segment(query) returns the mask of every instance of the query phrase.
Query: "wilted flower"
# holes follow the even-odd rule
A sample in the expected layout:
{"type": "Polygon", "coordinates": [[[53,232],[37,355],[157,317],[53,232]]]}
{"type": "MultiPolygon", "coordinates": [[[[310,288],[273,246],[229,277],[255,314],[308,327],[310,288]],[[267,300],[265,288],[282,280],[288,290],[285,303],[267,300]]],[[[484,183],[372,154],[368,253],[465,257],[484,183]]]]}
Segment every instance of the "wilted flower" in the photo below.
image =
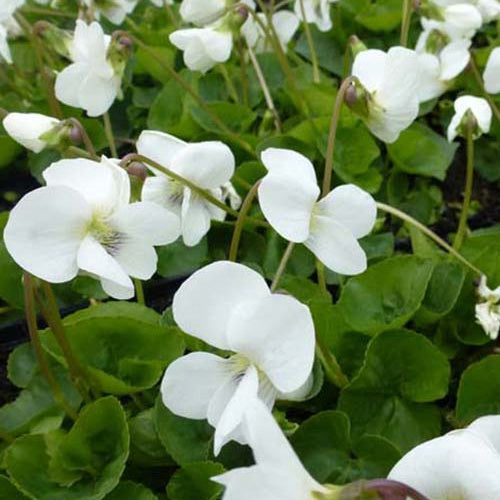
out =
{"type": "Polygon", "coordinates": [[[60,160],[49,167],[42,173],[48,186],[39,188],[25,195],[12,210],[4,232],[5,245],[13,258],[22,268],[36,276],[52,283],[70,282],[81,270],[99,278],[106,293],[116,298],[127,299],[134,295],[134,286],[129,276],[141,279],[149,279],[156,270],[157,256],[153,246],[173,242],[179,236],[179,221],[176,215],[153,203],[130,203],[130,183],[127,173],[112,161],[103,157],[100,163],[84,159],[60,160]]]}
{"type": "Polygon", "coordinates": [[[287,240],[304,244],[322,262],[330,269],[342,274],[353,275],[363,272],[367,265],[366,255],[357,240],[370,232],[376,220],[376,206],[372,197],[357,186],[350,184],[337,187],[321,200],[317,201],[320,193],[313,165],[306,157],[294,151],[283,149],[269,148],[262,152],[261,159],[268,172],[261,182],[258,191],[260,206],[266,218],[277,232],[287,240]]]}
{"type": "Polygon", "coordinates": [[[88,116],[99,116],[108,111],[119,93],[121,84],[121,72],[117,72],[107,57],[110,46],[111,38],[103,33],[102,27],[95,21],[88,25],[78,19],[73,40],[70,46],[70,55],[73,63],[58,74],[55,85],[56,97],[62,102],[70,106],[86,109],[88,116]]]}
{"type": "Polygon", "coordinates": [[[455,113],[449,125],[447,132],[448,141],[451,142],[459,135],[466,138],[466,128],[469,126],[467,122],[473,120],[473,138],[476,139],[484,133],[488,133],[490,129],[492,117],[492,111],[488,103],[485,99],[466,95],[455,99],[454,106],[455,113]]]}
{"type": "Polygon", "coordinates": [[[339,0],[295,0],[294,9],[297,16],[303,21],[311,24],[315,24],[319,30],[324,32],[329,31],[332,27],[332,22],[330,16],[330,4],[339,0]],[[303,2],[303,6],[305,17],[302,14],[302,10],[301,1],[303,2]]]}
{"type": "Polygon", "coordinates": [[[174,297],[173,306],[174,319],[182,330],[217,348],[235,353],[226,358],[205,352],[195,352],[175,360],[166,370],[161,387],[163,402],[174,414],[193,419],[207,419],[216,429],[214,441],[215,455],[229,440],[246,441],[241,428],[242,417],[251,398],[257,395],[271,409],[276,399],[300,399],[307,395],[311,386],[315,344],[314,327],[309,309],[291,296],[271,293],[263,277],[255,271],[237,263],[221,261],[209,265],[196,272],[182,284],[174,297]]]}
{"type": "Polygon", "coordinates": [[[353,64],[352,73],[359,81],[362,87],[361,104],[361,117],[374,135],[385,142],[390,143],[396,141],[400,133],[410,125],[418,115],[419,107],[418,91],[420,80],[418,58],[414,51],[401,47],[393,47],[386,53],[380,50],[371,49],[360,52],[356,57],[353,64]]]}
{"type": "Polygon", "coordinates": [[[10,50],[7,39],[9,35],[18,35],[21,31],[19,26],[15,20],[13,15],[17,8],[21,7],[24,3],[24,0],[3,0],[0,3],[0,55],[7,63],[12,63],[12,59],[10,50]]]}
{"type": "Polygon", "coordinates": [[[84,3],[88,6],[92,6],[95,10],[95,14],[98,20],[101,14],[111,22],[116,25],[122,24],[128,14],[132,13],[139,1],[137,0],[84,0],[84,3]]]}
{"type": "Polygon", "coordinates": [[[500,285],[492,291],[487,285],[487,280],[485,275],[481,276],[479,285],[477,291],[479,301],[475,308],[476,319],[486,333],[491,339],[495,340],[498,336],[500,329],[500,285]]]}
{"type": "MultiPolygon", "coordinates": [[[[235,160],[231,151],[223,142],[211,141],[196,143],[187,143],[171,135],[155,131],[143,131],[137,142],[137,152],[153,160],[207,191],[220,201],[224,201],[226,196],[236,202],[234,194],[227,185],[234,172],[235,160]]],[[[142,191],[142,200],[156,203],[178,214],[181,219],[181,230],[184,242],[188,246],[196,246],[209,230],[211,219],[223,221],[226,213],[188,188],[157,170],[150,167],[155,175],[146,179],[142,191]]]]}
{"type": "Polygon", "coordinates": [[[212,478],[212,480],[224,485],[225,489],[223,500],[311,500],[315,498],[321,498],[322,493],[328,493],[327,489],[318,483],[307,471],[302,464],[266,406],[255,397],[248,405],[243,417],[243,431],[252,449],[256,464],[250,467],[238,468],[212,478]]]}
{"type": "Polygon", "coordinates": [[[489,57],[483,74],[484,86],[487,92],[495,94],[500,92],[500,47],[497,47],[491,52],[489,57]]]}

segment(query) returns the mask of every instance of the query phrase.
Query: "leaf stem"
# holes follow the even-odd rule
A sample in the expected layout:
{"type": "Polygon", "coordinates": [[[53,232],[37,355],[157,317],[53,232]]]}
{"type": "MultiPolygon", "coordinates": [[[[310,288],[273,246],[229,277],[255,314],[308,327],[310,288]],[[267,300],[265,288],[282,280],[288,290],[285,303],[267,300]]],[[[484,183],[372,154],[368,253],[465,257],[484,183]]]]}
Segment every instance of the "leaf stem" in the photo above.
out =
{"type": "Polygon", "coordinates": [[[279,264],[278,268],[274,277],[270,288],[272,293],[276,290],[280,280],[286,268],[288,262],[290,258],[295,245],[295,242],[289,242],[279,264]]]}
{"type": "Polygon", "coordinates": [[[305,32],[311,58],[311,62],[313,67],[313,79],[314,83],[320,83],[320,75],[317,55],[311,31],[310,26],[307,19],[304,4],[304,0],[299,0],[300,9],[305,32]]]}
{"type": "Polygon", "coordinates": [[[113,130],[111,120],[108,112],[103,114],[103,121],[104,125],[105,133],[107,139],[111,154],[113,158],[118,158],[118,155],[115,142],[113,130]]]}
{"type": "Polygon", "coordinates": [[[340,388],[346,387],[349,383],[349,381],[343,372],[336,358],[320,337],[316,334],[316,354],[322,364],[325,371],[325,374],[330,381],[336,386],[340,388]]]}
{"type": "Polygon", "coordinates": [[[239,102],[239,97],[233,82],[228,72],[225,63],[220,63],[222,64],[217,65],[217,68],[224,80],[229,94],[234,102],[238,104],[239,102]]]}
{"type": "Polygon", "coordinates": [[[400,45],[407,48],[408,42],[409,30],[411,22],[412,10],[413,10],[412,5],[412,0],[403,0],[402,5],[402,18],[400,40],[400,45]]]}
{"type": "Polygon", "coordinates": [[[135,291],[136,293],[137,303],[142,304],[140,305],[145,305],[145,298],[144,291],[142,283],[140,279],[135,278],[134,281],[135,291]]]}

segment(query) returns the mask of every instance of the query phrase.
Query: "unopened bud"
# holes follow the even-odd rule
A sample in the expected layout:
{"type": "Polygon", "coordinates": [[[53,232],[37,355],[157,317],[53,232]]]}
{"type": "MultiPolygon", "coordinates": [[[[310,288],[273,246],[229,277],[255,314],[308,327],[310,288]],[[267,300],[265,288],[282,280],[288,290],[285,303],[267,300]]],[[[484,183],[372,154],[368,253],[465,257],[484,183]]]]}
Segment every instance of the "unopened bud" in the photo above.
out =
{"type": "Polygon", "coordinates": [[[33,33],[36,35],[41,35],[48,29],[50,25],[45,21],[37,21],[33,26],[33,33]]]}
{"type": "Polygon", "coordinates": [[[354,106],[358,98],[357,90],[355,84],[353,83],[352,82],[346,90],[344,95],[344,99],[347,105],[351,107],[354,106]]]}
{"type": "Polygon", "coordinates": [[[82,138],[82,133],[80,127],[75,125],[72,125],[69,131],[69,137],[72,143],[77,145],[82,143],[83,137],[82,138]]]}
{"type": "Polygon", "coordinates": [[[248,17],[249,14],[247,6],[243,5],[241,5],[235,10],[235,14],[236,14],[241,17],[241,18],[244,22],[248,17]]]}
{"type": "Polygon", "coordinates": [[[355,35],[351,35],[348,42],[350,47],[353,58],[354,58],[361,52],[367,50],[367,48],[365,44],[355,35]]]}
{"type": "Polygon", "coordinates": [[[413,9],[418,12],[421,8],[422,5],[421,0],[413,0],[412,5],[413,9]]]}
{"type": "Polygon", "coordinates": [[[123,47],[129,49],[133,46],[133,40],[129,35],[125,34],[121,34],[118,39],[118,43],[123,47]]]}
{"type": "Polygon", "coordinates": [[[130,176],[134,176],[143,181],[146,179],[148,170],[146,166],[142,163],[137,161],[131,161],[133,162],[129,163],[126,170],[130,176]]]}

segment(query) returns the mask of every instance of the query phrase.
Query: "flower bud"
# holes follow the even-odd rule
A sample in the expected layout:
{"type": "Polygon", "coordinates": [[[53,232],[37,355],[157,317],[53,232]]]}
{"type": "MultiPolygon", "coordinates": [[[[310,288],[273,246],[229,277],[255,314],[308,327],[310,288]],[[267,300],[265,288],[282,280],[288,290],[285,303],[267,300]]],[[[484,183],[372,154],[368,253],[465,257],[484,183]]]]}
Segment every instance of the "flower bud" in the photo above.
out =
{"type": "Polygon", "coordinates": [[[354,58],[361,52],[367,49],[366,45],[355,35],[351,35],[348,42],[351,50],[352,57],[354,58]]]}
{"type": "Polygon", "coordinates": [[[70,58],[70,47],[72,43],[72,34],[65,30],[63,30],[48,22],[44,21],[38,21],[35,25],[38,35],[60,55],[66,58],[70,58]]]}
{"type": "Polygon", "coordinates": [[[72,143],[77,145],[82,143],[83,138],[82,135],[81,128],[75,125],[72,125],[69,131],[69,138],[72,143]]]}
{"type": "Polygon", "coordinates": [[[344,100],[350,109],[361,116],[368,116],[369,112],[368,104],[370,99],[369,95],[364,88],[359,82],[352,82],[346,90],[344,96],[344,100]]]}
{"type": "Polygon", "coordinates": [[[132,176],[136,177],[141,180],[143,181],[146,179],[148,171],[147,167],[142,163],[137,161],[133,161],[127,165],[126,169],[129,175],[132,176]]]}

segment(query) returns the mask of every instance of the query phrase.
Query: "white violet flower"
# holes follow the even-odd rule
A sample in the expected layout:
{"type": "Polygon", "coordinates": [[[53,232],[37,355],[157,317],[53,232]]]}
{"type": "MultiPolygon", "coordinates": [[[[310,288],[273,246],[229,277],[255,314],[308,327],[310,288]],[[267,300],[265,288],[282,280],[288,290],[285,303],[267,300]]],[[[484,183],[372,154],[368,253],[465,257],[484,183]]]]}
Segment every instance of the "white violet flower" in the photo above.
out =
{"type": "Polygon", "coordinates": [[[73,63],[56,76],[55,93],[58,100],[65,104],[86,110],[88,115],[92,117],[101,115],[107,112],[119,94],[121,83],[121,76],[117,73],[107,57],[108,50],[110,46],[111,38],[104,34],[101,26],[95,21],[88,25],[83,21],[77,20],[73,40],[70,46],[70,55],[73,63]]]}
{"type": "Polygon", "coordinates": [[[402,47],[393,47],[387,53],[380,50],[372,49],[361,51],[356,57],[353,64],[352,73],[359,81],[365,90],[366,108],[366,116],[361,115],[367,126],[374,135],[385,142],[390,143],[396,141],[400,133],[410,125],[418,115],[419,107],[418,91],[420,80],[420,74],[417,54],[413,51],[402,47]]]}
{"type": "Polygon", "coordinates": [[[448,127],[447,132],[448,141],[451,142],[455,139],[457,135],[464,137],[466,136],[467,117],[470,116],[475,120],[475,128],[473,132],[473,138],[476,139],[484,133],[488,133],[491,127],[492,113],[491,107],[485,99],[467,95],[463,95],[456,99],[454,103],[454,107],[455,113],[448,127]]]}
{"type": "Polygon", "coordinates": [[[39,188],[25,195],[12,210],[4,232],[5,246],[15,261],[28,272],[51,283],[70,282],[81,270],[99,278],[106,293],[115,298],[126,299],[133,297],[134,287],[130,276],[140,279],[148,279],[156,272],[157,256],[153,246],[174,242],[179,235],[179,221],[176,215],[155,204],[146,202],[130,203],[130,183],[127,173],[112,161],[103,157],[100,163],[85,159],[73,159],[57,161],[42,173],[48,186],[39,188]]]}
{"type": "Polygon", "coordinates": [[[475,307],[475,315],[478,323],[489,337],[494,340],[497,339],[500,329],[500,285],[493,290],[491,290],[487,285],[487,280],[485,275],[481,276],[479,285],[477,291],[479,301],[475,307]]]}
{"type": "Polygon", "coordinates": [[[116,25],[122,24],[128,14],[132,13],[138,2],[138,0],[84,0],[84,3],[88,6],[93,6],[97,19],[99,19],[101,15],[108,19],[112,23],[116,25]]]}
{"type": "Polygon", "coordinates": [[[183,0],[180,6],[179,12],[184,22],[191,23],[202,26],[212,23],[218,19],[225,11],[228,5],[226,0],[183,0]]]}
{"type": "MultiPolygon", "coordinates": [[[[228,184],[234,172],[235,164],[234,156],[228,146],[218,141],[209,141],[197,143],[188,143],[168,134],[155,131],[142,131],[136,145],[138,153],[153,160],[208,192],[222,202],[227,196],[234,205],[238,206],[239,197],[228,184]]],[[[148,166],[155,175],[145,179],[142,191],[142,200],[156,203],[178,214],[181,220],[181,230],[184,243],[188,246],[196,246],[209,230],[212,219],[220,221],[224,220],[226,213],[187,187],[171,179],[161,172],[148,166]]]]}
{"type": "Polygon", "coordinates": [[[500,93],[500,47],[496,47],[490,54],[483,74],[484,86],[487,92],[491,94],[495,94],[500,93]]]}
{"type": "Polygon", "coordinates": [[[311,24],[315,24],[320,31],[324,32],[329,31],[332,27],[332,23],[330,15],[330,4],[339,0],[295,0],[294,9],[295,14],[304,22],[311,24]],[[303,6],[303,12],[302,10],[301,1],[303,6]]]}
{"type": "Polygon", "coordinates": [[[181,285],[173,299],[173,317],[183,331],[219,349],[234,352],[228,359],[205,352],[194,352],[177,359],[167,368],[160,388],[164,404],[175,414],[191,419],[206,419],[215,428],[214,451],[216,455],[224,444],[231,440],[246,442],[241,428],[242,417],[251,396],[257,394],[270,409],[277,399],[302,399],[311,390],[315,343],[314,327],[310,310],[292,296],[272,293],[263,277],[255,271],[238,263],[220,261],[209,265],[196,272],[181,285]]]}
{"type": "Polygon", "coordinates": [[[308,472],[304,467],[266,406],[256,398],[249,402],[243,416],[243,431],[252,449],[256,464],[252,466],[239,468],[233,470],[212,478],[212,480],[226,486],[222,500],[312,500],[324,494],[327,499],[328,489],[318,483],[308,472]]]}
{"type": "Polygon", "coordinates": [[[283,149],[269,148],[262,152],[261,159],[268,172],[262,180],[258,190],[260,207],[266,218],[275,230],[285,239],[298,243],[303,243],[322,262],[330,269],[341,274],[352,275],[362,273],[367,267],[366,255],[357,240],[370,232],[376,220],[376,206],[372,197],[357,186],[350,184],[337,187],[326,196],[318,201],[320,190],[317,183],[314,167],[306,157],[294,151],[283,149]]]}
{"type": "Polygon", "coordinates": [[[19,26],[13,16],[16,10],[23,5],[25,0],[2,0],[0,3],[0,55],[7,63],[12,64],[12,58],[7,39],[9,35],[18,35],[21,31],[19,26]]]}

